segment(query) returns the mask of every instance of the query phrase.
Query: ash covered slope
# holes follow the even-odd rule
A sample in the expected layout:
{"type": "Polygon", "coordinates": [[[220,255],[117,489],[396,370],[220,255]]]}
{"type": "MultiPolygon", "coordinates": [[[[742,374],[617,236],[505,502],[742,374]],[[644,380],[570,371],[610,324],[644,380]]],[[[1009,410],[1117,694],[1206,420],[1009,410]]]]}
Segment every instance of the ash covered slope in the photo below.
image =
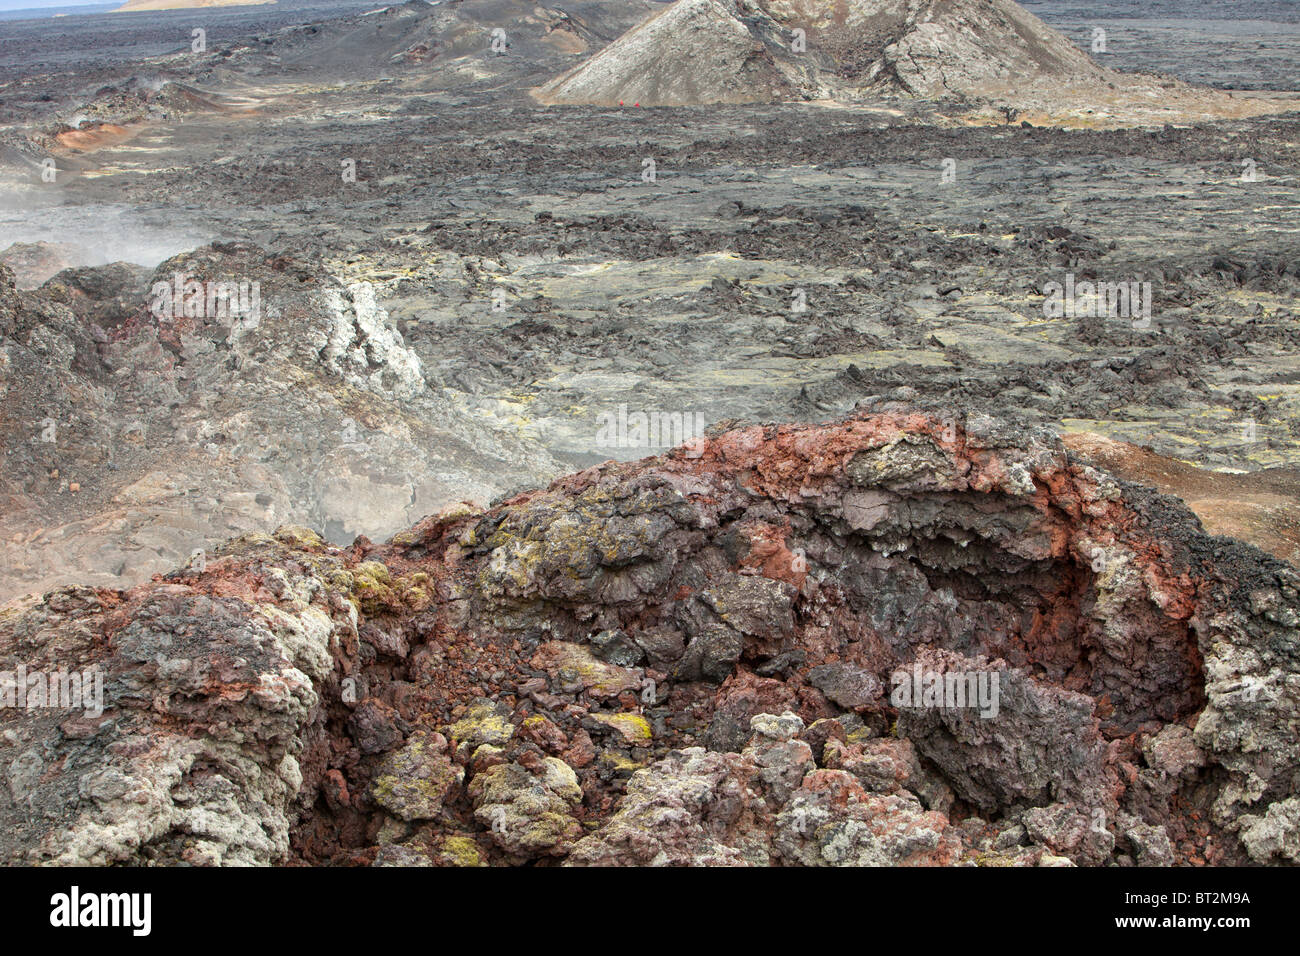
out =
{"type": "MultiPolygon", "coordinates": [[[[1011,0],[908,0],[907,7],[879,55],[870,60],[865,75],[871,88],[891,90],[917,96],[978,94],[990,85],[1012,82],[1101,82],[1116,76],[1092,61],[1067,38],[1011,0]]],[[[848,41],[841,56],[847,57],[860,39],[850,28],[839,31],[848,41]]],[[[874,18],[871,7],[888,7],[877,0],[863,12],[863,23],[869,30],[874,18]]],[[[832,44],[838,36],[831,32],[832,44]]]]}
{"type": "Polygon", "coordinates": [[[977,95],[989,86],[1017,83],[1103,82],[1114,76],[1077,49],[1067,38],[1009,0],[680,0],[578,67],[544,87],[538,95],[548,102],[611,104],[621,100],[649,105],[684,105],[723,102],[765,102],[862,94],[898,94],[922,97],[977,95]],[[806,49],[799,48],[795,30],[805,31],[806,49]]]}
{"type": "Polygon", "coordinates": [[[754,27],[741,20],[737,6],[728,0],[681,0],[653,16],[586,62],[538,90],[538,97],[544,101],[557,103],[613,105],[621,101],[648,106],[767,102],[801,98],[805,93],[776,61],[787,56],[778,46],[775,24],[771,24],[772,40],[764,43],[754,27]]]}
{"type": "Polygon", "coordinates": [[[418,863],[1059,865],[1278,862],[1300,860],[1297,622],[1300,582],[1295,570],[1237,542],[1208,538],[1181,505],[1073,461],[1050,433],[986,418],[956,419],[888,406],[835,425],[735,427],[663,458],[595,467],[481,513],[465,507],[426,519],[385,546],[328,547],[312,533],[288,528],[231,542],[201,572],[183,571],[127,592],[69,587],[0,617],[3,668],[102,667],[105,713],[4,709],[0,748],[9,786],[0,796],[0,855],[9,862],[418,863]],[[892,675],[914,669],[1000,681],[996,712],[895,706],[892,675]]]}

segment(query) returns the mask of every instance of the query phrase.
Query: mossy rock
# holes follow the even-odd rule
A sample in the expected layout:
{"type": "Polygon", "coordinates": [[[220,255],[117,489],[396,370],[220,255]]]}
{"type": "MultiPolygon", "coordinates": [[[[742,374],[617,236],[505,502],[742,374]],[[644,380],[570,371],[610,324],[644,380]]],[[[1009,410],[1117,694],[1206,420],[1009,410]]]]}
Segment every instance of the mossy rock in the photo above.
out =
{"type": "Polygon", "coordinates": [[[627,713],[617,714],[591,714],[594,719],[619,732],[625,741],[634,744],[645,743],[653,740],[653,731],[648,721],[640,715],[627,713]]]}
{"type": "Polygon", "coordinates": [[[468,835],[451,835],[444,839],[436,854],[437,862],[454,867],[485,867],[489,865],[476,841],[468,835]]]}
{"type": "Polygon", "coordinates": [[[457,746],[467,741],[476,747],[486,744],[503,747],[513,737],[515,729],[504,709],[490,700],[480,699],[474,702],[464,716],[447,728],[448,735],[457,746]]]}
{"type": "Polygon", "coordinates": [[[400,819],[410,821],[437,818],[450,792],[464,780],[464,770],[452,763],[446,753],[446,740],[439,734],[418,731],[410,737],[404,747],[388,755],[379,767],[371,787],[372,797],[377,804],[400,819]]]}
{"type": "Polygon", "coordinates": [[[309,528],[293,525],[284,525],[277,529],[273,535],[274,539],[291,547],[306,550],[324,548],[326,544],[319,534],[309,528]]]}

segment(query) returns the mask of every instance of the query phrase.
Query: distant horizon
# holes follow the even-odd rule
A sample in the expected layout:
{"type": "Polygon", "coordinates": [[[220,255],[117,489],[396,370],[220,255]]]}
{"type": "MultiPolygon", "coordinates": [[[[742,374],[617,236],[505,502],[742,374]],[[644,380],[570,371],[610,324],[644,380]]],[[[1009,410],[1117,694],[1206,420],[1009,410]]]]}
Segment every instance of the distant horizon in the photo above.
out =
{"type": "Polygon", "coordinates": [[[34,11],[41,10],[85,7],[122,6],[128,0],[0,0],[0,13],[30,10],[34,11]]]}
{"type": "MultiPolygon", "coordinates": [[[[1098,12],[1114,19],[1123,19],[1140,13],[1158,18],[1171,17],[1171,6],[1181,10],[1181,5],[1173,4],[1168,0],[1015,0],[1032,11],[1042,15],[1045,8],[1052,7],[1065,16],[1078,15],[1081,8],[1098,7],[1098,12]]],[[[1254,19],[1249,8],[1257,4],[1261,8],[1274,7],[1257,19],[1267,22],[1279,21],[1296,22],[1292,16],[1276,17],[1277,0],[1218,0],[1218,4],[1203,0],[1193,0],[1194,14],[1183,10],[1188,16],[1213,19],[1254,19]]],[[[123,5],[128,0],[0,0],[0,15],[9,15],[18,12],[54,10],[74,10],[78,8],[115,8],[123,5]]],[[[404,0],[376,0],[376,7],[400,3],[404,0]]],[[[293,4],[292,0],[269,0],[273,2],[293,4]]],[[[661,4],[672,0],[654,0],[661,4]]],[[[329,0],[322,0],[324,5],[329,5],[329,0]]],[[[1283,0],[1285,6],[1292,5],[1283,0]]]]}
{"type": "Polygon", "coordinates": [[[25,10],[37,10],[95,6],[120,6],[127,0],[0,0],[0,12],[9,12],[25,10]]]}
{"type": "Polygon", "coordinates": [[[45,9],[50,8],[106,5],[110,2],[119,5],[127,1],[116,2],[112,0],[0,0],[0,11],[8,11],[30,9],[45,9]]]}

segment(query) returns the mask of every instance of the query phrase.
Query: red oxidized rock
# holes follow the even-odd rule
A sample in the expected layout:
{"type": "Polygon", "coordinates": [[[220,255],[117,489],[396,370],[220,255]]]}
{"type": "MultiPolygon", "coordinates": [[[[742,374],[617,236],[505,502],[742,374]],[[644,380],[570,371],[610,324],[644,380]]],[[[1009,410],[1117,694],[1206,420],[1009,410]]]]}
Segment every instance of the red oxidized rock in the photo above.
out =
{"type": "Polygon", "coordinates": [[[127,592],[63,589],[0,617],[1,669],[100,668],[104,714],[3,709],[12,803],[0,816],[12,862],[348,862],[463,858],[501,864],[549,857],[574,863],[859,864],[1261,863],[1300,859],[1295,631],[1300,612],[1297,572],[1249,546],[1209,537],[1178,503],[1074,461],[1052,434],[1009,423],[891,407],[834,425],[748,426],[712,433],[687,454],[597,466],[482,512],[457,508],[383,544],[336,549],[300,528],[237,540],[189,568],[127,592]],[[195,839],[199,821],[219,818],[219,837],[195,839]]]}

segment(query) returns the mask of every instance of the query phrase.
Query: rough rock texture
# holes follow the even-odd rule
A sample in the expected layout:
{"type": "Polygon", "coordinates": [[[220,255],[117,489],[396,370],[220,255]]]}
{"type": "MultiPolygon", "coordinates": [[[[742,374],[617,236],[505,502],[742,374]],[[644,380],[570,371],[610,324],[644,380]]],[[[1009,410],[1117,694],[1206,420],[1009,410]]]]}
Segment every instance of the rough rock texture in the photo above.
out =
{"type": "Polygon", "coordinates": [[[4,631],[6,669],[12,671],[15,657],[33,670],[100,668],[107,711],[99,717],[65,710],[6,711],[5,731],[7,798],[0,844],[11,862],[75,864],[143,863],[254,864],[283,860],[290,848],[290,824],[302,796],[302,734],[320,707],[319,688],[330,679],[333,649],[354,618],[309,605],[304,593],[283,592],[297,613],[232,597],[161,583],[131,595],[75,587],[58,591],[24,615],[7,615],[4,631]]]}
{"type": "Polygon", "coordinates": [[[70,580],[109,586],[170,569],[236,534],[289,521],[321,528],[332,541],[350,540],[360,531],[390,535],[452,499],[490,499],[533,483],[538,472],[558,474],[561,467],[537,444],[479,421],[439,388],[365,282],[344,286],[310,261],[272,256],[249,244],[217,244],[169,259],[149,273],[125,264],[62,271],[37,292],[18,292],[6,267],[0,266],[0,541],[0,601],[70,580]],[[159,315],[151,311],[178,276],[196,283],[247,283],[249,305],[257,282],[258,312],[251,315],[210,313],[203,295],[198,315],[159,315]]]}
{"type": "Polygon", "coordinates": [[[298,528],[245,536],[212,553],[204,569],[185,568],[128,591],[66,587],[0,615],[2,668],[100,667],[105,709],[99,717],[54,708],[0,711],[8,793],[0,810],[0,846],[7,861],[479,865],[483,863],[917,865],[1211,864],[1295,862],[1300,851],[1297,709],[1300,576],[1253,547],[1207,536],[1179,503],[1072,460],[1055,436],[1014,422],[927,414],[897,405],[833,425],[739,425],[662,458],[594,467],[486,510],[448,509],[377,547],[363,538],[342,549],[298,528]],[[997,714],[895,698],[900,673],[998,676],[997,714]]]}
{"type": "Polygon", "coordinates": [[[1062,436],[1067,448],[1076,456],[1119,477],[1156,488],[1163,493],[1179,498],[1194,512],[1212,534],[1244,540],[1284,560],[1300,565],[1300,511],[1294,504],[1300,481],[1290,468],[1262,468],[1246,474],[1204,470],[1146,448],[1104,438],[1094,433],[1078,433],[1062,436]]]}
{"type": "Polygon", "coordinates": [[[89,257],[86,251],[67,244],[39,241],[35,242],[15,242],[0,252],[0,262],[12,270],[19,289],[33,289],[77,261],[89,257]]]}

